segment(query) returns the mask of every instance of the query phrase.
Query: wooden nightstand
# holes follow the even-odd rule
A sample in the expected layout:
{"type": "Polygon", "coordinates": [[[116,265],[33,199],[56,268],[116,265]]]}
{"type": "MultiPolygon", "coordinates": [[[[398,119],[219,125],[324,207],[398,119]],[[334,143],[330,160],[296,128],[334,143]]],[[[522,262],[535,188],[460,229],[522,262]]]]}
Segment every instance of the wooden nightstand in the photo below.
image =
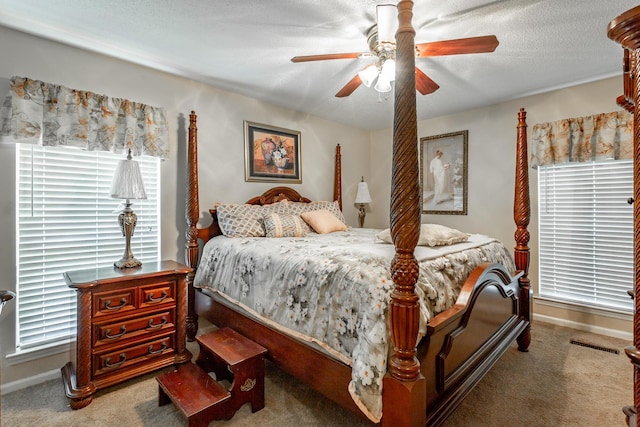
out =
{"type": "Polygon", "coordinates": [[[155,263],[146,263],[135,269],[121,269],[110,267],[64,272],[66,284],[77,291],[77,334],[75,360],[61,368],[66,395],[70,400],[71,409],[80,409],[90,404],[94,393],[98,390],[172,364],[179,364],[189,361],[192,355],[186,348],[186,322],[187,300],[186,277],[191,268],[173,261],[163,261],[155,263]]]}

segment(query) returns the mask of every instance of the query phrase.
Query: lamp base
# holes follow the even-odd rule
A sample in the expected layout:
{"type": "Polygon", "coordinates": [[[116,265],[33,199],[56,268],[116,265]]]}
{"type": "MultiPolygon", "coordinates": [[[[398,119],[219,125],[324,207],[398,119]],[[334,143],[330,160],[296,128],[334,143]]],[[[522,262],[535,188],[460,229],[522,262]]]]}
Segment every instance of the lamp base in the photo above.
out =
{"type": "Polygon", "coordinates": [[[123,236],[125,236],[126,247],[122,258],[114,263],[114,266],[121,269],[140,267],[143,263],[135,258],[131,250],[131,241],[137,221],[137,217],[131,208],[131,203],[127,198],[125,205],[125,209],[119,215],[118,221],[122,231],[123,236]]]}
{"type": "Polygon", "coordinates": [[[363,204],[359,204],[359,210],[358,214],[359,224],[360,228],[363,228],[364,224],[365,216],[366,215],[365,210],[365,205],[363,204]]]}
{"type": "Polygon", "coordinates": [[[119,260],[115,262],[114,261],[114,266],[121,269],[132,268],[136,268],[141,266],[142,262],[138,260],[134,257],[130,258],[124,258],[124,257],[119,260]]]}

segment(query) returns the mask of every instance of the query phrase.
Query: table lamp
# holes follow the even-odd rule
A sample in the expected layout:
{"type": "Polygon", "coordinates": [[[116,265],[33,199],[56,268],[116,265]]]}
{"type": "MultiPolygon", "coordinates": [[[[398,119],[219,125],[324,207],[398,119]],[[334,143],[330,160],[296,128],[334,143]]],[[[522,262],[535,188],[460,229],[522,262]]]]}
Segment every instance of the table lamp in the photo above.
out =
{"type": "Polygon", "coordinates": [[[131,250],[131,241],[137,221],[137,217],[131,208],[131,199],[146,199],[147,197],[145,192],[139,165],[135,160],[132,160],[130,148],[126,160],[119,160],[111,186],[111,198],[125,199],[125,208],[119,215],[118,219],[126,244],[124,253],[122,258],[114,263],[114,266],[121,269],[138,267],[142,265],[141,261],[137,260],[134,256],[131,250]]]}

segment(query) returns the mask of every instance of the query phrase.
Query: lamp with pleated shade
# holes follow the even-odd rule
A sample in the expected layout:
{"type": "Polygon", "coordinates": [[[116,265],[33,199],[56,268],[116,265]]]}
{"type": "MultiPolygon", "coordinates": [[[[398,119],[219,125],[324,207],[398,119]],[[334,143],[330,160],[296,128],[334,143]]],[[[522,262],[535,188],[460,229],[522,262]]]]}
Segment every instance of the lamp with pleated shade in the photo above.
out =
{"type": "Polygon", "coordinates": [[[367,184],[362,176],[361,183],[360,181],[358,185],[355,203],[359,205],[359,224],[361,228],[364,226],[365,215],[365,205],[372,201],[367,184]]]}
{"type": "Polygon", "coordinates": [[[110,190],[111,198],[121,199],[125,199],[125,208],[119,215],[118,219],[126,244],[124,254],[120,260],[114,262],[114,266],[121,269],[138,267],[142,265],[141,261],[135,258],[131,250],[131,241],[137,221],[137,217],[131,208],[131,200],[147,199],[138,162],[132,159],[130,148],[126,160],[120,160],[117,165],[110,190]]]}

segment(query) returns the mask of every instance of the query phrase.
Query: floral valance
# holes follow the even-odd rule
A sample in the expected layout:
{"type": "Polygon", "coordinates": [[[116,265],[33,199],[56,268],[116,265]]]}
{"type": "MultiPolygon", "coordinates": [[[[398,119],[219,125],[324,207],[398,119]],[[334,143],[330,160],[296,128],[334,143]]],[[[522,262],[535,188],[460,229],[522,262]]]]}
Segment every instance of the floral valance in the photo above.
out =
{"type": "Polygon", "coordinates": [[[85,91],[74,90],[63,86],[20,77],[12,77],[10,81],[10,91],[4,101],[0,115],[0,139],[39,144],[46,146],[62,145],[80,147],[92,151],[103,151],[120,152],[130,148],[133,155],[146,155],[164,158],[168,157],[168,133],[165,109],[118,98],[114,98],[85,91]]]}
{"type": "Polygon", "coordinates": [[[531,163],[532,167],[571,162],[597,161],[614,159],[618,160],[633,159],[633,116],[625,111],[619,111],[576,118],[564,119],[553,122],[543,123],[534,125],[532,131],[532,148],[531,163]]]}

